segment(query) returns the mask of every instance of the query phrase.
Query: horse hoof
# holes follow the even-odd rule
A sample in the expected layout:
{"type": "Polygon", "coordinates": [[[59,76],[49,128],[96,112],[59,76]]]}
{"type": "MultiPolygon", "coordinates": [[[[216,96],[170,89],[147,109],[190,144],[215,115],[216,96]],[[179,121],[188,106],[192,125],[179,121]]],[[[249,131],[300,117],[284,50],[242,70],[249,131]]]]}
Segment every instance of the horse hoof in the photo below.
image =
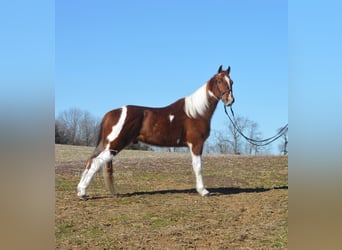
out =
{"type": "Polygon", "coordinates": [[[88,200],[88,196],[86,195],[82,195],[81,197],[80,195],[80,200],[84,201],[88,200]]]}
{"type": "Polygon", "coordinates": [[[209,193],[207,193],[202,196],[204,197],[210,197],[212,195],[209,193]]]}

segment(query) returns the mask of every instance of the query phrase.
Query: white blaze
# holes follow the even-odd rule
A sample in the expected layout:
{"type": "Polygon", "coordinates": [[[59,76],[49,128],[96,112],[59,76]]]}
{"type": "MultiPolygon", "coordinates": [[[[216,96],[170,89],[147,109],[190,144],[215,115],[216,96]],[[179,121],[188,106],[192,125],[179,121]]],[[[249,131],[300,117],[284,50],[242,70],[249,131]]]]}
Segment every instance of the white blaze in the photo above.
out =
{"type": "Polygon", "coordinates": [[[231,89],[230,81],[229,80],[228,76],[226,76],[224,77],[230,89],[231,89]]]}

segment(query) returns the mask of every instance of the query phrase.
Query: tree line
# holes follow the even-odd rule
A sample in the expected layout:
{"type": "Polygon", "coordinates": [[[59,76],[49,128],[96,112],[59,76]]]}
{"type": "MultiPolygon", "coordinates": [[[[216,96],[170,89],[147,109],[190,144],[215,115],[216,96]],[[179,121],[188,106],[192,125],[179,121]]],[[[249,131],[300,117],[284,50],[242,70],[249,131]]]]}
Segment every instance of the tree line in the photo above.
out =
{"type": "Polygon", "coordinates": [[[81,110],[77,108],[71,108],[71,109],[61,112],[58,116],[55,121],[55,143],[62,144],[77,145],[92,146],[96,145],[99,129],[100,124],[99,119],[90,114],[90,112],[81,110]]]}
{"type": "MultiPolygon", "coordinates": [[[[71,108],[60,113],[55,120],[55,143],[58,144],[80,145],[89,146],[96,146],[100,127],[101,119],[94,116],[87,111],[76,108],[71,108]]],[[[219,153],[238,154],[253,155],[268,154],[270,150],[270,146],[262,147],[253,145],[244,140],[230,122],[223,130],[213,130],[210,137],[205,144],[204,153],[219,153]]],[[[244,134],[253,139],[258,140],[262,139],[262,134],[257,123],[241,116],[237,116],[236,119],[237,124],[244,134]]],[[[287,146],[288,142],[287,133],[281,137],[278,143],[279,154],[287,154],[287,146]]],[[[154,147],[141,143],[129,145],[128,149],[145,150],[161,150],[154,147]]],[[[185,151],[181,148],[164,148],[163,151],[185,151]]]]}
{"type": "MultiPolygon", "coordinates": [[[[101,119],[92,115],[90,112],[76,108],[71,108],[60,113],[55,120],[55,143],[58,144],[78,145],[87,146],[96,146],[99,134],[101,119]]],[[[128,149],[139,150],[151,150],[150,146],[140,143],[137,143],[129,145],[128,149]]]]}

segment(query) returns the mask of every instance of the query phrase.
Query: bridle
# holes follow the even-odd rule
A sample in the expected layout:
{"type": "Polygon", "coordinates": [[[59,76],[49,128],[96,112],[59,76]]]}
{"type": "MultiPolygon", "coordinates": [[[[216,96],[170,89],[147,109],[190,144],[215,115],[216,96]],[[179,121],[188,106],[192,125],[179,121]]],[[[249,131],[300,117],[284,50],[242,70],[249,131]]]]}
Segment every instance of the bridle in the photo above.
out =
{"type": "Polygon", "coordinates": [[[223,91],[222,92],[219,88],[220,92],[220,99],[222,99],[222,98],[225,94],[229,94],[231,91],[231,89],[223,91]]]}
{"type": "Polygon", "coordinates": [[[215,83],[217,86],[217,90],[218,88],[220,96],[218,99],[215,95],[215,97],[217,100],[222,99],[222,97],[226,94],[228,94],[232,92],[232,86],[231,88],[232,84],[232,80],[229,79],[231,82],[229,85],[228,83],[226,84],[230,87],[229,88],[223,91],[220,89],[219,84],[218,86],[220,80],[217,79],[215,83]]]}

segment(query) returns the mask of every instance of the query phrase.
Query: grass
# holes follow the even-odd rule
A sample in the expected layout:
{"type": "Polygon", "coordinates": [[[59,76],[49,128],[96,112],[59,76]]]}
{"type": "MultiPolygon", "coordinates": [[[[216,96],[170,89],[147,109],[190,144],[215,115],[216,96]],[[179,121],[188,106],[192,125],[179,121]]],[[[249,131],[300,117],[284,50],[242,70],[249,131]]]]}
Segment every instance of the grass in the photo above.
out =
{"type": "Polygon", "coordinates": [[[57,225],[57,230],[56,228],[57,235],[57,237],[58,235],[60,239],[71,237],[69,236],[71,235],[73,231],[73,227],[72,223],[68,222],[62,222],[57,225]]]}
{"type": "Polygon", "coordinates": [[[56,145],[56,249],[139,249],[143,248],[164,249],[174,248],[179,249],[197,248],[204,249],[286,249],[288,233],[288,202],[287,157],[279,156],[259,156],[203,155],[204,175],[205,186],[214,194],[209,198],[200,197],[195,191],[195,178],[192,171],[190,155],[185,153],[165,153],[130,151],[123,151],[114,159],[116,197],[108,197],[101,174],[96,175],[87,191],[91,199],[85,202],[79,200],[76,196],[76,187],[87,158],[93,148],[56,145]]]}

